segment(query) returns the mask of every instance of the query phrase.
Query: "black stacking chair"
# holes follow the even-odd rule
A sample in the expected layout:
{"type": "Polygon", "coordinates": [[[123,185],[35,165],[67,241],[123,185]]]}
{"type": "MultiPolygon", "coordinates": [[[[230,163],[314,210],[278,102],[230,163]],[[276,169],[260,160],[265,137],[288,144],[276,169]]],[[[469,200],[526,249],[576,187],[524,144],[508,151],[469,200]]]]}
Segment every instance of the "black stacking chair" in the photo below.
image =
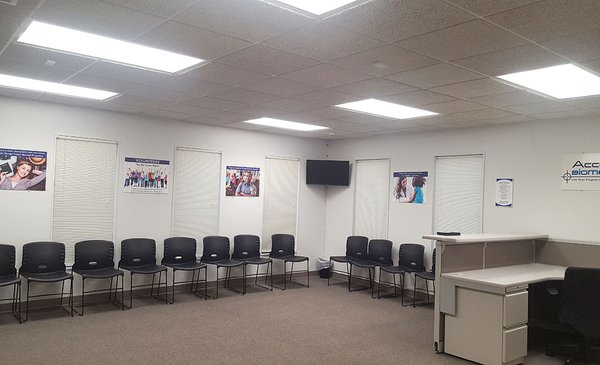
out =
{"type": "Polygon", "coordinates": [[[269,257],[273,259],[277,259],[283,261],[283,269],[284,284],[283,288],[279,287],[277,288],[284,290],[287,288],[287,281],[286,277],[287,273],[287,263],[292,262],[289,281],[301,285],[308,287],[310,282],[309,277],[309,258],[305,256],[299,256],[295,254],[295,240],[293,235],[287,234],[272,234],[272,248],[269,257]],[[306,260],[306,271],[307,283],[303,284],[292,280],[293,268],[294,263],[302,262],[306,260]]]}
{"type": "Polygon", "coordinates": [[[190,292],[196,295],[207,299],[207,266],[197,261],[196,253],[197,243],[194,238],[182,237],[172,237],[164,240],[164,255],[161,264],[172,269],[172,300],[168,303],[173,304],[175,299],[175,284],[191,284],[190,292]],[[184,271],[192,273],[191,280],[176,282],[176,271],[184,271]],[[201,269],[204,271],[203,288],[203,293],[199,292],[200,274],[201,269]]]}
{"type": "Polygon", "coordinates": [[[272,268],[272,259],[270,258],[261,257],[260,252],[260,238],[255,235],[249,235],[236,235],[234,238],[234,248],[232,256],[232,259],[244,262],[244,277],[247,277],[245,272],[248,265],[256,265],[255,281],[255,285],[273,291],[272,268]],[[263,284],[258,283],[258,275],[260,266],[267,264],[265,275],[265,283],[263,284]],[[267,279],[269,275],[269,268],[271,269],[270,274],[270,286],[267,286],[267,279]]]}
{"type": "Polygon", "coordinates": [[[15,265],[15,247],[11,245],[0,244],[0,288],[4,287],[13,286],[13,293],[12,298],[0,299],[0,301],[11,301],[11,310],[16,319],[22,322],[21,317],[21,280],[17,273],[15,265]]]}
{"type": "MultiPolygon", "coordinates": [[[[115,269],[114,256],[114,244],[112,241],[98,240],[88,240],[79,242],[75,244],[75,261],[73,267],[73,272],[79,274],[82,279],[81,312],[79,312],[74,305],[74,309],[81,317],[84,313],[85,303],[85,279],[110,279],[109,294],[109,301],[124,310],[124,285],[123,281],[124,273],[122,270],[115,269]],[[118,283],[121,278],[121,301],[117,303],[118,283]],[[113,281],[115,281],[114,300],[112,296],[113,281]]],[[[88,293],[99,292],[106,292],[108,289],[89,290],[88,293]]]]}
{"type": "Polygon", "coordinates": [[[119,269],[123,269],[128,271],[130,275],[130,292],[128,309],[132,307],[133,288],[146,287],[151,286],[151,296],[168,304],[167,297],[167,267],[156,264],[156,243],[154,239],[138,238],[132,238],[121,241],[121,258],[118,265],[119,269]],[[133,285],[133,278],[134,274],[148,275],[152,274],[152,284],[147,284],[133,285]],[[165,284],[165,297],[160,297],[160,288],[163,271],[165,275],[164,286],[165,284]],[[157,273],[158,275],[158,281],[156,293],[154,293],[155,279],[157,273]]]}
{"type": "Polygon", "coordinates": [[[216,295],[211,298],[218,299],[219,279],[219,269],[223,267],[226,268],[226,275],[224,285],[225,288],[245,295],[245,277],[244,262],[236,260],[232,260],[230,257],[230,242],[228,237],[220,236],[208,236],[203,238],[203,254],[201,258],[201,262],[216,266],[216,295]],[[235,267],[241,267],[243,272],[242,277],[242,290],[236,289],[230,286],[231,273],[231,269],[235,267]]]}
{"type": "Polygon", "coordinates": [[[22,265],[19,272],[27,281],[27,294],[24,321],[28,321],[29,298],[57,295],[55,293],[34,295],[30,295],[30,286],[31,282],[46,283],[62,282],[60,301],[60,308],[65,310],[73,317],[73,274],[66,271],[65,260],[65,244],[57,242],[32,242],[24,245],[23,250],[22,265]],[[65,280],[70,280],[70,285],[68,305],[68,309],[63,307],[64,287],[65,280]]]}
{"type": "MultiPolygon", "coordinates": [[[[330,256],[330,265],[333,269],[333,263],[335,262],[342,263],[346,264],[346,268],[345,275],[347,276],[348,286],[348,290],[351,291],[351,284],[349,272],[350,262],[353,260],[365,260],[368,256],[368,238],[363,236],[348,236],[346,243],[346,256],[330,256]]],[[[330,280],[331,276],[329,276],[328,281],[328,285],[331,285],[330,280]]]]}
{"type": "Polygon", "coordinates": [[[380,298],[381,278],[382,271],[391,274],[393,278],[394,296],[398,295],[397,290],[396,275],[400,275],[400,287],[401,303],[403,306],[408,305],[404,301],[405,275],[407,273],[420,272],[424,272],[425,270],[423,263],[424,257],[424,246],[419,244],[409,243],[400,244],[399,251],[399,257],[398,266],[385,266],[380,268],[380,273],[378,285],[378,298],[380,298]]]}
{"type": "Polygon", "coordinates": [[[417,305],[426,304],[431,304],[430,298],[429,282],[432,281],[433,290],[433,294],[435,297],[435,276],[436,254],[436,249],[434,248],[432,256],[432,267],[431,271],[416,271],[414,274],[415,276],[413,292],[413,308],[417,305]],[[416,298],[417,278],[425,279],[426,287],[427,302],[416,303],[416,298]]]}
{"type": "MultiPolygon", "coordinates": [[[[366,260],[354,260],[350,261],[350,279],[351,281],[353,265],[368,270],[369,274],[369,288],[371,288],[371,296],[375,298],[374,291],[373,278],[375,274],[375,268],[380,267],[393,266],[392,253],[393,242],[383,239],[373,239],[369,241],[368,250],[368,256],[366,260]]],[[[365,289],[364,287],[358,290],[365,289]]]]}

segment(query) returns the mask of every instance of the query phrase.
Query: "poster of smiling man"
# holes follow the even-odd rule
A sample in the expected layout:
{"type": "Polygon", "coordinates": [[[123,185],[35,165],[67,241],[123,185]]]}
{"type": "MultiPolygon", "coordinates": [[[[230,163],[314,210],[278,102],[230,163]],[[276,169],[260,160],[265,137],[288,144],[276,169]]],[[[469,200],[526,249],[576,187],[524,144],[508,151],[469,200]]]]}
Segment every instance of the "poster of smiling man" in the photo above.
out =
{"type": "Polygon", "coordinates": [[[226,166],[226,184],[225,188],[226,196],[247,197],[259,197],[260,168],[235,166],[226,166]]]}
{"type": "Polygon", "coordinates": [[[43,151],[8,149],[0,148],[0,190],[37,191],[46,191],[46,178],[47,152],[43,151]]]}

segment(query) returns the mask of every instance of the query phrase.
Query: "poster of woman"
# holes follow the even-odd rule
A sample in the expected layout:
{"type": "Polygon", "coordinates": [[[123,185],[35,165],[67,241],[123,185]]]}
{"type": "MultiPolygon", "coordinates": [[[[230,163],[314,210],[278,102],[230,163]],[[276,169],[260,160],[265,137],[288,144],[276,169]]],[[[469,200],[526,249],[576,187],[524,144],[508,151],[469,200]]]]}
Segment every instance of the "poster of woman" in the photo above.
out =
{"type": "Polygon", "coordinates": [[[225,183],[226,181],[225,192],[226,196],[247,197],[259,197],[260,177],[260,168],[236,166],[226,166],[226,176],[225,183]]]}
{"type": "Polygon", "coordinates": [[[394,181],[392,195],[394,202],[401,203],[423,204],[427,202],[427,186],[428,172],[393,172],[394,181]]]}
{"type": "Polygon", "coordinates": [[[35,191],[46,191],[46,186],[47,152],[43,151],[21,150],[0,148],[0,190],[35,191]]]}

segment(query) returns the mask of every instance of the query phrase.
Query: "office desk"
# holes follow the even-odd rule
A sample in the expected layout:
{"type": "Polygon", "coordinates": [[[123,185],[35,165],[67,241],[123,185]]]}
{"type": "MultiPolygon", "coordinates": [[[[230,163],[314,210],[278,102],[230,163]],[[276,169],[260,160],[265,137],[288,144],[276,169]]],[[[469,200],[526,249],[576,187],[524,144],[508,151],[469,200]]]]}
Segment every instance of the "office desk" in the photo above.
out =
{"type": "MultiPolygon", "coordinates": [[[[452,353],[465,358],[487,364],[515,364],[522,360],[522,356],[516,356],[526,351],[526,328],[514,332],[509,332],[509,336],[503,340],[502,328],[513,329],[526,323],[526,318],[518,317],[513,320],[511,312],[527,313],[527,301],[526,290],[527,284],[536,281],[530,275],[542,267],[534,266],[524,269],[521,278],[515,279],[501,269],[511,271],[516,275],[510,268],[516,265],[527,265],[535,262],[535,241],[547,239],[547,235],[531,234],[468,234],[457,236],[424,235],[423,239],[436,240],[436,289],[434,319],[434,347],[436,351],[452,353]],[[480,359],[472,354],[453,353],[456,349],[456,342],[468,328],[457,328],[473,322],[476,326],[482,319],[460,316],[464,312],[483,311],[480,317],[485,318],[489,317],[491,322],[501,323],[501,327],[493,333],[496,346],[500,343],[501,349],[495,349],[493,357],[480,359]],[[488,272],[491,276],[486,275],[486,271],[465,275],[465,271],[500,270],[488,272]],[[446,350],[445,342],[450,340],[450,350],[446,350]],[[504,315],[504,307],[510,309],[508,316],[504,315]],[[456,277],[446,277],[453,273],[463,274],[456,277]],[[504,345],[508,346],[508,352],[501,350],[504,345]],[[450,327],[447,332],[446,322],[448,318],[450,327]],[[502,273],[507,274],[504,279],[500,278],[502,273]],[[486,314],[493,313],[494,320],[486,314]],[[506,323],[512,323],[507,328],[506,323]]],[[[487,333],[482,333],[476,329],[477,334],[468,347],[473,348],[484,348],[482,341],[489,337],[487,333]]],[[[544,280],[549,273],[539,275],[539,280],[544,280]]]]}

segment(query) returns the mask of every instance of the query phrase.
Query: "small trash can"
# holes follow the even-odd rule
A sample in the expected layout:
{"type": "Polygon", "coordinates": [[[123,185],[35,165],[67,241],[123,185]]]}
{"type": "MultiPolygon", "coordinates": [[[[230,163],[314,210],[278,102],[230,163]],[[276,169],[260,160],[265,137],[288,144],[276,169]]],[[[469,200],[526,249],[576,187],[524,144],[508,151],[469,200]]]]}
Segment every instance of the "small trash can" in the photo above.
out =
{"type": "Polygon", "coordinates": [[[317,263],[317,268],[319,271],[319,277],[322,278],[326,279],[330,278],[332,274],[331,271],[331,265],[329,260],[324,258],[318,258],[317,263]]]}

